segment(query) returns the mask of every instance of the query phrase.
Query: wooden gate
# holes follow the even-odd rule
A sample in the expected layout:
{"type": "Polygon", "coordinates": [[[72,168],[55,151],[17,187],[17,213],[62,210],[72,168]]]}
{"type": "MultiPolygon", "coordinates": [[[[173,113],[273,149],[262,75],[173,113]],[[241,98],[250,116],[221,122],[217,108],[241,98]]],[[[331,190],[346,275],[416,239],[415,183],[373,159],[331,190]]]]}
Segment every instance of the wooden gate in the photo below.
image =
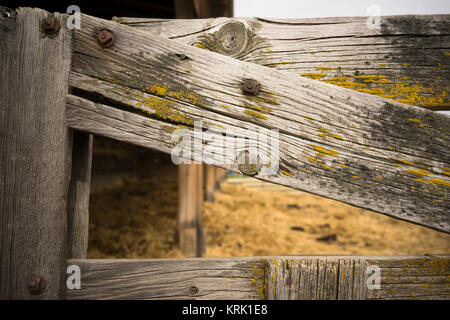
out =
{"type": "MultiPolygon", "coordinates": [[[[312,256],[153,260],[86,260],[92,133],[169,153],[179,142],[170,138],[175,130],[184,128],[185,136],[226,159],[219,167],[337,200],[448,233],[450,200],[449,117],[427,109],[449,109],[448,90],[450,56],[449,15],[384,17],[379,29],[368,29],[365,18],[345,18],[282,20],[245,19],[167,20],[120,18],[109,21],[81,14],[81,29],[68,30],[66,22],[68,16],[27,8],[12,11],[2,8],[0,20],[0,63],[2,74],[0,89],[1,130],[0,185],[1,225],[0,297],[5,298],[120,298],[335,299],[449,298],[449,255],[371,257],[345,256],[312,256]],[[259,166],[243,163],[223,150],[222,146],[198,138],[194,123],[202,120],[203,130],[213,129],[215,141],[234,142],[224,131],[241,138],[248,131],[279,130],[279,170],[273,175],[262,175],[259,166]],[[81,268],[81,290],[68,290],[66,284],[66,269],[70,264],[81,268]],[[375,288],[367,285],[372,266],[381,272],[381,288],[375,288]]],[[[255,139],[251,142],[263,151],[271,146],[255,139]]],[[[239,155],[248,151],[245,145],[234,150],[239,155]]]]}

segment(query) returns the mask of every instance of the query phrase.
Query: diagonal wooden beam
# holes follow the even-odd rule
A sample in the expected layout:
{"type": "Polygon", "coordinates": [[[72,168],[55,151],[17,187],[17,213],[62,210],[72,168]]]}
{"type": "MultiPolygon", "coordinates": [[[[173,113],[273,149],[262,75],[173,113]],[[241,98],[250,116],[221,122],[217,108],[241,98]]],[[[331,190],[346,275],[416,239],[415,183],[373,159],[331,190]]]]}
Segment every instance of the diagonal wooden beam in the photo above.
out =
{"type": "Polygon", "coordinates": [[[222,18],[187,20],[171,20],[140,18],[115,18],[118,22],[186,44],[195,46],[250,62],[290,72],[296,75],[310,78],[359,91],[380,96],[413,105],[418,105],[435,110],[450,110],[449,90],[450,80],[450,15],[406,15],[379,17],[379,28],[368,28],[368,17],[342,17],[303,19],[222,18]]]}
{"type": "MultiPolygon", "coordinates": [[[[74,31],[74,51],[70,82],[74,95],[68,97],[67,123],[70,127],[157,149],[169,153],[178,142],[169,140],[175,129],[185,129],[187,136],[194,139],[193,121],[202,120],[203,129],[215,129],[214,138],[222,137],[225,130],[241,137],[247,134],[247,130],[258,131],[279,129],[279,171],[272,175],[263,175],[260,170],[254,177],[327,197],[446,232],[450,231],[449,217],[450,157],[448,153],[450,118],[421,108],[312,80],[180,44],[173,41],[113,22],[82,15],[82,28],[74,31]],[[99,47],[96,37],[101,29],[109,30],[115,34],[115,43],[107,49],[99,47]],[[256,96],[244,95],[241,88],[244,79],[257,79],[261,85],[261,92],[256,96]]],[[[236,172],[240,171],[235,157],[225,153],[218,140],[213,143],[203,140],[203,147],[208,146],[226,159],[219,166],[236,172]]],[[[267,155],[272,148],[268,143],[252,140],[267,155]]],[[[235,151],[242,152],[237,146],[235,151]]]]}

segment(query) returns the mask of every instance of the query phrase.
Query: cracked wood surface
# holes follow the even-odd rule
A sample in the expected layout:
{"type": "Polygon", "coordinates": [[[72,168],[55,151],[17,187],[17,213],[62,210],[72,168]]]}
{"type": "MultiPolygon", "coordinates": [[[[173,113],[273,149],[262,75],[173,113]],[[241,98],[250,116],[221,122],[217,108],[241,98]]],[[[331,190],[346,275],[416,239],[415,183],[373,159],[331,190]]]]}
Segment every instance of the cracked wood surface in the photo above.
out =
{"type": "MultiPolygon", "coordinates": [[[[195,139],[194,120],[202,121],[203,128],[215,131],[202,141],[203,147],[222,156],[227,160],[216,165],[239,173],[234,156],[223,152],[224,141],[232,141],[230,137],[221,135],[226,130],[242,138],[246,136],[247,130],[260,131],[279,128],[280,169],[273,175],[256,174],[256,178],[284,185],[344,202],[446,232],[450,231],[449,217],[450,157],[448,153],[450,118],[421,108],[311,80],[184,45],[114,22],[82,15],[83,28],[74,32],[74,50],[72,68],[69,81],[74,95],[68,97],[67,124],[73,128],[152,148],[168,153],[178,144],[178,140],[171,140],[171,134],[178,129],[184,129],[187,138],[195,139]],[[245,78],[255,78],[262,84],[262,91],[257,97],[243,96],[240,87],[245,78]],[[103,49],[98,46],[95,36],[102,28],[115,32],[116,42],[111,48],[103,49]]],[[[270,155],[271,144],[248,139],[259,146],[261,154],[270,155]]],[[[236,152],[242,151],[239,146],[234,145],[236,152]]]]}
{"type": "Polygon", "coordinates": [[[374,94],[409,104],[422,106],[435,110],[450,110],[450,102],[448,97],[450,76],[449,64],[450,60],[450,15],[406,15],[380,17],[380,29],[368,29],[368,17],[344,17],[301,19],[225,18],[186,20],[171,20],[136,18],[115,18],[115,21],[189,45],[195,46],[230,56],[242,60],[294,73],[298,76],[307,77],[365,93],[374,94]]]}
{"type": "Polygon", "coordinates": [[[401,299],[449,299],[450,290],[448,287],[450,272],[448,256],[287,256],[283,257],[215,258],[192,259],[114,260],[106,259],[96,260],[68,259],[68,265],[78,265],[81,269],[81,290],[67,290],[67,299],[240,299],[309,300],[324,299],[328,300],[401,299]],[[374,287],[375,282],[372,277],[377,267],[379,271],[380,288],[374,287]]]}

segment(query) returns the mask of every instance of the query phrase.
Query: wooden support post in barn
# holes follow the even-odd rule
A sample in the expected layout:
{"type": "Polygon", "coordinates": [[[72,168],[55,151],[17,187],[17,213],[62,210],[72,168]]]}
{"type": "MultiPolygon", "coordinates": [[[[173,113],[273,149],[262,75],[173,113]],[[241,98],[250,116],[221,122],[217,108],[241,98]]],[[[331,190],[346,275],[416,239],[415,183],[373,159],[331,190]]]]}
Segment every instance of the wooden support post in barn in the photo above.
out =
{"type": "Polygon", "coordinates": [[[93,141],[93,136],[84,132],[74,131],[73,136],[72,170],[67,202],[67,225],[68,229],[67,240],[67,256],[70,258],[87,258],[88,237],[89,225],[89,201],[91,176],[93,141]]]}
{"type": "Polygon", "coordinates": [[[13,12],[2,8],[0,16],[0,68],[2,75],[0,86],[0,246],[1,253],[0,264],[0,299],[52,299],[63,298],[65,293],[66,249],[66,199],[69,183],[71,151],[70,135],[65,122],[66,116],[65,109],[72,49],[71,42],[71,33],[65,28],[65,18],[59,14],[50,15],[41,9],[23,8],[13,12]]]}
{"type": "Polygon", "coordinates": [[[215,177],[216,169],[214,166],[210,165],[205,165],[206,185],[206,201],[210,202],[214,202],[214,193],[216,190],[216,179],[215,177]]]}
{"type": "Polygon", "coordinates": [[[218,167],[215,167],[215,191],[220,190],[221,183],[226,179],[226,170],[218,167]]]}
{"type": "Polygon", "coordinates": [[[201,217],[202,217],[203,189],[202,164],[179,164],[179,201],[178,224],[178,236],[180,251],[187,257],[201,257],[205,248],[203,231],[201,217]]]}
{"type": "MultiPolygon", "coordinates": [[[[180,222],[189,219],[199,221],[198,232],[191,231],[192,235],[184,239],[179,236],[180,246],[180,250],[187,256],[201,256],[205,248],[205,242],[203,236],[203,232],[201,228],[201,218],[203,198],[203,184],[200,184],[199,190],[193,191],[191,185],[179,186],[179,214],[186,215],[178,218],[180,222]],[[180,207],[186,206],[186,202],[181,200],[187,197],[194,197],[194,194],[200,194],[201,198],[199,206],[200,209],[193,209],[192,213],[190,209],[180,207]],[[201,235],[198,241],[194,241],[194,235],[201,235]],[[189,215],[197,212],[198,216],[195,218],[189,215]],[[186,195],[180,194],[189,190],[189,194],[186,195]],[[193,244],[197,242],[197,249],[193,250],[196,246],[193,244]]],[[[233,0],[175,0],[175,11],[177,19],[207,18],[217,16],[232,16],[233,12],[233,0]]],[[[215,182],[214,167],[210,166],[205,166],[206,184],[206,200],[210,202],[214,202],[214,192],[218,183],[215,182]]],[[[185,165],[179,166],[179,177],[186,176],[187,172],[193,171],[202,176],[203,166],[192,164],[193,168],[188,169],[185,165]]],[[[186,183],[190,183],[190,179],[183,179],[179,178],[179,184],[186,183]]],[[[186,236],[189,231],[182,231],[186,236]]]]}

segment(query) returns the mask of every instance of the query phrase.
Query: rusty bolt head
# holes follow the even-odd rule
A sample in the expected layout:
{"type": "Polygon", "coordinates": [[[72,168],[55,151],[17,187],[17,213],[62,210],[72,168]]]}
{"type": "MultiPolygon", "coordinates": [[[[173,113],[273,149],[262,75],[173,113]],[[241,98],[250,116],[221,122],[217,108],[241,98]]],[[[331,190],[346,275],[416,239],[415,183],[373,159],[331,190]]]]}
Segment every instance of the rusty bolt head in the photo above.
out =
{"type": "Polygon", "coordinates": [[[199,291],[198,287],[194,286],[193,286],[189,288],[189,294],[193,296],[194,295],[198,294],[199,291]]]}
{"type": "Polygon", "coordinates": [[[115,39],[115,38],[112,32],[105,30],[101,30],[103,31],[100,31],[97,37],[99,45],[104,48],[108,48],[109,47],[114,43],[115,39]]]}
{"type": "Polygon", "coordinates": [[[252,79],[245,79],[242,84],[242,92],[246,95],[256,96],[259,94],[261,87],[260,83],[256,80],[252,79]]]}
{"type": "Polygon", "coordinates": [[[46,34],[55,34],[59,31],[60,27],[60,23],[58,19],[54,16],[48,16],[48,17],[44,19],[42,25],[43,29],[46,34]]]}
{"type": "Polygon", "coordinates": [[[28,284],[28,289],[30,293],[31,294],[35,295],[39,295],[43,293],[46,287],[46,281],[39,275],[33,275],[28,284]]]}

